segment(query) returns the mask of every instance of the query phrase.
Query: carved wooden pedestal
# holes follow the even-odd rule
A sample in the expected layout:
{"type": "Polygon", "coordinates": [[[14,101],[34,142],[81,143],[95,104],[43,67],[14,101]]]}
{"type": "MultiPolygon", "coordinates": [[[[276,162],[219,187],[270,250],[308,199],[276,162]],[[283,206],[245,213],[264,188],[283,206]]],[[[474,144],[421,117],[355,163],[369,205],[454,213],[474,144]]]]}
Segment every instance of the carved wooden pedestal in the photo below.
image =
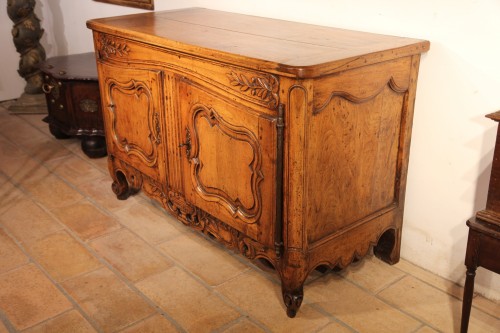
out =
{"type": "Polygon", "coordinates": [[[200,9],[189,9],[92,20],[87,23],[94,35],[111,175],[114,179],[113,190],[121,200],[142,189],[185,224],[211,236],[251,259],[260,258],[269,261],[280,275],[284,301],[289,317],[294,317],[303,300],[303,284],[308,274],[318,266],[346,267],[353,259],[363,257],[373,245],[376,255],[390,263],[398,262],[413,109],[420,54],[430,47],[426,41],[370,34],[200,9]]]}

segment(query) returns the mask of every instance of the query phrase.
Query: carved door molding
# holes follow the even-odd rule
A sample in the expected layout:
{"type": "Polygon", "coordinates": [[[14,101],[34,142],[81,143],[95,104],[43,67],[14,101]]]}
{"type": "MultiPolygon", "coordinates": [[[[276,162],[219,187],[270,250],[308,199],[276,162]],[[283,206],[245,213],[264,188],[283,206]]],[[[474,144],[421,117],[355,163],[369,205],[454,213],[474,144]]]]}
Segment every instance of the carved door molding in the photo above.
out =
{"type": "Polygon", "coordinates": [[[177,85],[179,96],[190,95],[188,103],[179,103],[179,115],[182,119],[178,156],[182,161],[184,192],[189,202],[210,214],[219,216],[220,220],[257,241],[270,246],[274,243],[273,239],[276,216],[276,177],[277,135],[276,118],[265,116],[253,109],[226,99],[209,88],[194,82],[185,77],[179,78],[177,85]]]}
{"type": "MultiPolygon", "coordinates": [[[[258,187],[264,178],[261,168],[262,166],[262,154],[256,137],[250,130],[242,126],[236,126],[226,121],[219,115],[215,109],[199,104],[193,106],[192,111],[191,156],[190,154],[191,168],[191,176],[197,192],[202,198],[208,201],[215,201],[221,203],[234,216],[239,218],[247,223],[255,223],[260,216],[262,208],[262,198],[258,187]],[[220,135],[224,136],[227,140],[232,142],[235,152],[244,150],[248,155],[252,157],[248,164],[239,165],[241,170],[240,174],[243,179],[244,175],[243,169],[250,169],[250,176],[247,183],[249,186],[250,198],[253,200],[245,200],[230,193],[228,193],[223,189],[204,184],[203,175],[203,169],[212,167],[209,165],[204,165],[204,160],[200,151],[203,143],[200,139],[200,128],[204,128],[207,135],[210,130],[213,136],[220,135]]],[[[238,167],[234,166],[235,173],[238,167]]]]}
{"type": "Polygon", "coordinates": [[[103,116],[106,121],[107,142],[108,148],[112,155],[129,160],[132,166],[152,177],[157,179],[165,168],[164,163],[164,153],[161,147],[164,142],[162,131],[163,113],[163,106],[162,99],[157,97],[163,95],[163,72],[151,69],[124,69],[118,70],[116,67],[101,63],[100,69],[101,79],[103,83],[101,89],[101,95],[103,106],[103,116]]]}

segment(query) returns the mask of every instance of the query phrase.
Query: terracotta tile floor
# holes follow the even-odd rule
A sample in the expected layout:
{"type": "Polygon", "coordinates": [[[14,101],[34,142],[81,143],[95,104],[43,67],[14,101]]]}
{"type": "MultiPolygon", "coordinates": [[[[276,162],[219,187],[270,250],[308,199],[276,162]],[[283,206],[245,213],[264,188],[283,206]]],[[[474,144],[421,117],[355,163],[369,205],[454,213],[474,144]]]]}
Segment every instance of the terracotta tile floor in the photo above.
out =
{"type": "MultiPolygon", "coordinates": [[[[147,198],[140,194],[125,201],[118,201],[112,193],[105,158],[90,160],[81,152],[78,139],[56,140],[48,132],[48,126],[42,122],[43,115],[10,115],[0,106],[0,332],[237,332],[458,332],[461,310],[461,288],[403,260],[395,266],[389,266],[370,256],[339,273],[314,273],[305,286],[305,300],[297,317],[293,320],[286,317],[278,279],[272,272],[262,269],[180,224],[147,198]]],[[[500,332],[500,305],[477,295],[474,300],[470,328],[470,332],[500,332]]]]}

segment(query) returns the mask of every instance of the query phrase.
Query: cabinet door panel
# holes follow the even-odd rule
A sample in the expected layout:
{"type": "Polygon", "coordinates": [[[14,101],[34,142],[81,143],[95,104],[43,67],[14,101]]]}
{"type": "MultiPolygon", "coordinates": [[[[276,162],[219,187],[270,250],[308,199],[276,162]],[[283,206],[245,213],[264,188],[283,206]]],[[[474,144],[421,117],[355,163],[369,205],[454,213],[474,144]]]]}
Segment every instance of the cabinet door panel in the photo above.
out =
{"type": "Polygon", "coordinates": [[[103,112],[108,150],[111,155],[123,159],[141,171],[150,176],[158,179],[164,168],[164,161],[162,145],[162,102],[163,98],[162,79],[162,72],[154,70],[140,69],[119,69],[108,65],[100,64],[99,69],[100,74],[101,96],[103,100],[103,112]]]}
{"type": "Polygon", "coordinates": [[[276,172],[275,168],[276,152],[276,127],[274,118],[264,117],[252,109],[227,101],[213,93],[207,88],[195,85],[183,79],[179,84],[180,95],[189,96],[180,106],[183,122],[183,129],[186,139],[185,145],[181,148],[186,149],[184,162],[185,186],[186,197],[197,206],[264,244],[272,244],[273,228],[275,217],[275,188],[276,172]]]}

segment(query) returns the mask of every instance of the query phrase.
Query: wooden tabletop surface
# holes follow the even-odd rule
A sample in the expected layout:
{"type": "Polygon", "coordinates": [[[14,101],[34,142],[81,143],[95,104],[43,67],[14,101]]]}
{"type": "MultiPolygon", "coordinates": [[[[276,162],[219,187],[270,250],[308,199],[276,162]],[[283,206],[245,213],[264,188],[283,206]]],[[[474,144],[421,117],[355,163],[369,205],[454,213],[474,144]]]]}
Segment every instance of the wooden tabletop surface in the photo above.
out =
{"type": "Polygon", "coordinates": [[[146,13],[90,20],[86,25],[93,30],[113,34],[195,55],[218,60],[230,60],[235,63],[239,58],[254,59],[254,66],[261,70],[269,69],[302,77],[312,77],[400,57],[424,52],[429,49],[429,41],[368,33],[266,18],[199,8],[191,8],[179,10],[146,13]]]}

